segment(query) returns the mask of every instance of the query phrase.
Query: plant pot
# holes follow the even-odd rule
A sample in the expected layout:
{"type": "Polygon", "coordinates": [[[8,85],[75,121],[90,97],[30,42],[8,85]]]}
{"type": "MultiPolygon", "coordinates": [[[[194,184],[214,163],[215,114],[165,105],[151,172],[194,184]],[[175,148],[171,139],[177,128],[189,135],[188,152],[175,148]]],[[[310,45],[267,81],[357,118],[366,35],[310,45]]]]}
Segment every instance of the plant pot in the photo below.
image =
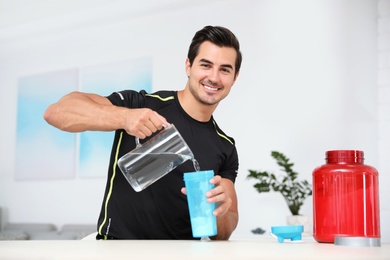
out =
{"type": "Polygon", "coordinates": [[[289,215],[291,216],[287,216],[287,225],[302,225],[304,228],[304,230],[302,234],[307,236],[308,235],[312,235],[312,218],[311,216],[299,215],[289,215]]]}

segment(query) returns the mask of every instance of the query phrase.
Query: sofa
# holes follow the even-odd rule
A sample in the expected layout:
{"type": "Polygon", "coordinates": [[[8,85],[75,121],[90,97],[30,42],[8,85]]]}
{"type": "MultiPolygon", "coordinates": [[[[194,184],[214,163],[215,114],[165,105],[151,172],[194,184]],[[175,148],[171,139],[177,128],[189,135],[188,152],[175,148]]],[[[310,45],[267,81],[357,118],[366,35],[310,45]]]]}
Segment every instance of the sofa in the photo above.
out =
{"type": "Polygon", "coordinates": [[[92,233],[96,232],[96,225],[74,224],[69,224],[63,225],[59,230],[54,224],[48,223],[7,223],[0,232],[0,240],[78,240],[83,238],[87,236],[92,233]]]}
{"type": "Polygon", "coordinates": [[[0,240],[78,240],[83,238],[93,233],[96,233],[97,229],[96,224],[64,224],[61,228],[57,228],[54,224],[48,223],[2,223],[2,213],[0,207],[0,240]]]}

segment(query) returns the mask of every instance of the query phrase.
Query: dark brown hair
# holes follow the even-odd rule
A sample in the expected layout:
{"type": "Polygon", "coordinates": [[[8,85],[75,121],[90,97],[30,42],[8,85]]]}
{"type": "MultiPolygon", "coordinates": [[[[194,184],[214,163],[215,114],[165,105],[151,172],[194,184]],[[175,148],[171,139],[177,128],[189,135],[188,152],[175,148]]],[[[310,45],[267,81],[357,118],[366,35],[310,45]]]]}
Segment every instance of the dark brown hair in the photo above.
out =
{"type": "Polygon", "coordinates": [[[239,41],[233,33],[229,29],[219,26],[206,26],[197,32],[194,36],[190,45],[189,50],[187,56],[191,65],[191,67],[195,58],[198,54],[199,48],[202,43],[206,41],[209,41],[214,44],[221,47],[231,47],[235,49],[237,54],[235,64],[235,76],[240,69],[242,60],[242,55],[240,51],[239,41]]]}

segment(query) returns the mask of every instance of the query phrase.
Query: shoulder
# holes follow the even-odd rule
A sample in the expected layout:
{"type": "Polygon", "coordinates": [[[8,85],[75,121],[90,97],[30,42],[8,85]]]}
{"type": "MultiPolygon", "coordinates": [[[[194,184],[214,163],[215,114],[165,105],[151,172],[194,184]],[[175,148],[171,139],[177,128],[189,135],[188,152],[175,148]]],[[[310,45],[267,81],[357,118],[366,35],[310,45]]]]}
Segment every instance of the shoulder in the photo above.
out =
{"type": "Polygon", "coordinates": [[[145,94],[145,106],[154,110],[159,111],[162,109],[169,107],[173,107],[171,105],[175,102],[177,95],[175,91],[167,91],[163,90],[165,91],[158,91],[153,93],[147,94],[145,94]]]}
{"type": "Polygon", "coordinates": [[[145,103],[145,97],[146,91],[144,90],[139,91],[129,90],[121,90],[123,91],[118,91],[114,92],[108,96],[107,97],[113,105],[119,106],[130,107],[128,108],[139,107],[143,107],[145,103]]]}
{"type": "Polygon", "coordinates": [[[153,93],[149,93],[144,90],[139,91],[131,90],[125,90],[121,91],[117,91],[106,97],[111,101],[111,103],[118,106],[122,106],[132,108],[139,108],[147,106],[148,103],[152,103],[158,101],[167,101],[175,99],[175,91],[158,91],[153,93]]]}
{"type": "Polygon", "coordinates": [[[156,99],[164,102],[167,101],[174,100],[176,97],[175,91],[171,91],[161,90],[163,91],[158,91],[153,93],[147,94],[146,92],[145,96],[148,98],[152,99],[156,99]]]}
{"type": "Polygon", "coordinates": [[[235,140],[231,137],[226,134],[225,133],[218,125],[216,121],[212,117],[212,121],[216,132],[219,137],[223,140],[229,143],[229,144],[234,146],[235,144],[235,140]]]}

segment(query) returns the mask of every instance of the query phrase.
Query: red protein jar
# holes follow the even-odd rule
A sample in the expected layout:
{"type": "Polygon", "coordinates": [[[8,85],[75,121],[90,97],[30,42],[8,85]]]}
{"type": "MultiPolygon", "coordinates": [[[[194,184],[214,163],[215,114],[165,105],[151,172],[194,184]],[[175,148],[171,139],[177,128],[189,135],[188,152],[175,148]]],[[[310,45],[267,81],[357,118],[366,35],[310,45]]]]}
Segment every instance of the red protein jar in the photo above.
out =
{"type": "Polygon", "coordinates": [[[338,240],[342,243],[355,243],[357,238],[359,245],[380,246],[380,216],[379,205],[378,174],[377,170],[373,167],[364,164],[364,155],[363,151],[353,150],[333,150],[326,152],[326,164],[316,168],[313,172],[313,235],[316,241],[321,242],[337,244],[338,240]]]}

